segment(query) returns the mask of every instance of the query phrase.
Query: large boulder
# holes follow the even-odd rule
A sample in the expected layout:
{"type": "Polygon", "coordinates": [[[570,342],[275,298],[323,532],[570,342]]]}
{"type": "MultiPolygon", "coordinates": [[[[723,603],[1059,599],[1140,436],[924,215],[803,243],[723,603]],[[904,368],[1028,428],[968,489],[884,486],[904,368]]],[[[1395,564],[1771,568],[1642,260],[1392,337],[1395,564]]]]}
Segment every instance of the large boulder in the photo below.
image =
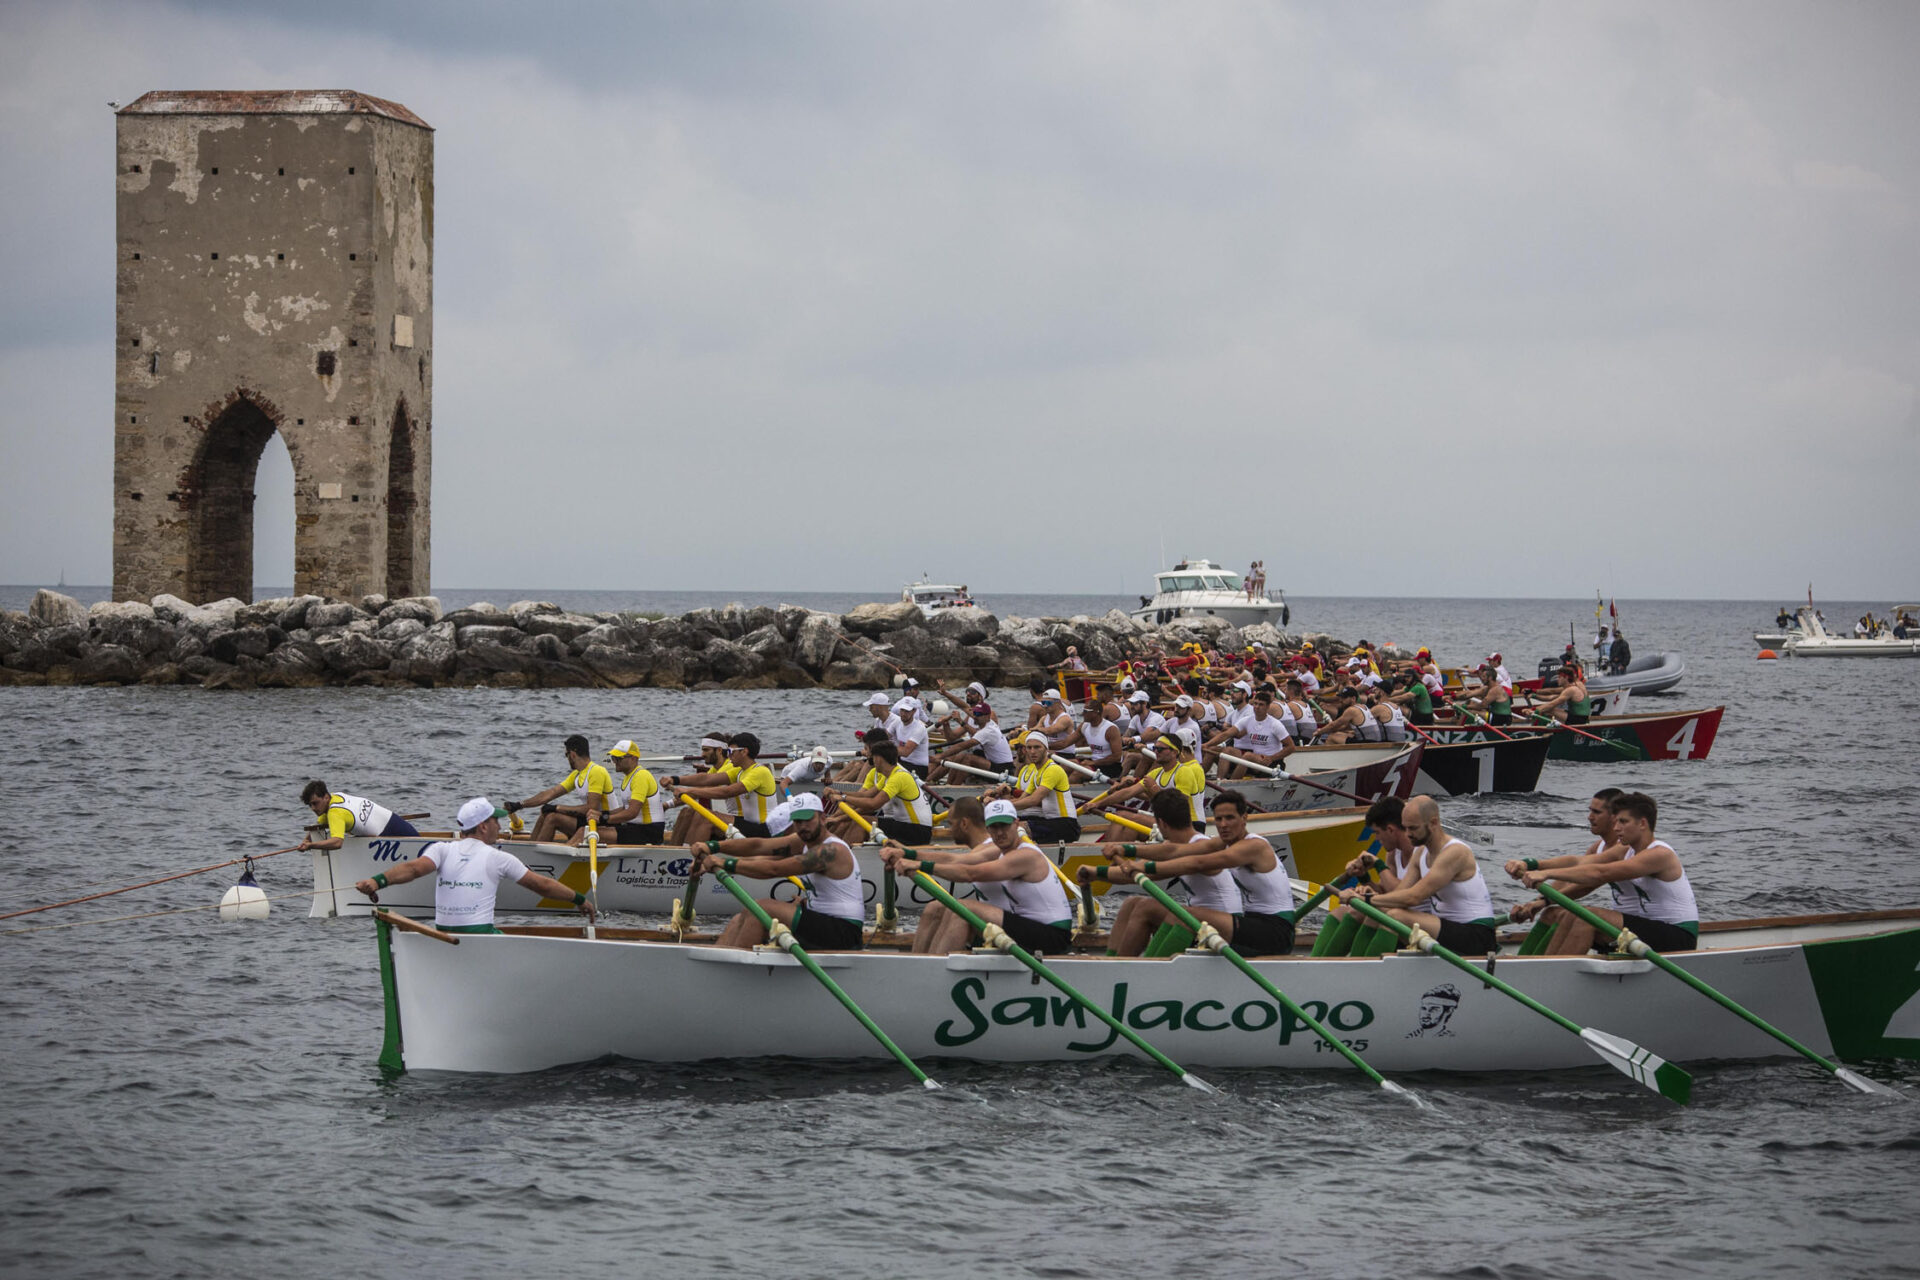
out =
{"type": "Polygon", "coordinates": [[[483,602],[478,604],[444,614],[439,621],[457,628],[479,625],[501,626],[510,624],[509,617],[491,605],[483,602]]]}
{"type": "Polygon", "coordinates": [[[1240,628],[1241,638],[1245,644],[1261,643],[1271,650],[1288,646],[1290,638],[1284,631],[1266,622],[1259,622],[1240,628]]]}
{"type": "Polygon", "coordinates": [[[307,627],[309,611],[315,606],[325,604],[324,598],[316,595],[308,594],[290,598],[275,620],[276,625],[289,632],[307,627]]]}
{"type": "Polygon", "coordinates": [[[338,674],[349,676],[364,671],[385,669],[393,660],[393,650],[371,637],[352,633],[317,641],[328,669],[338,674]]]}
{"type": "Polygon", "coordinates": [[[765,627],[778,625],[780,614],[775,608],[763,605],[742,609],[737,605],[729,607],[739,610],[740,621],[743,637],[765,627]]]}
{"type": "Polygon", "coordinates": [[[555,635],[564,646],[578,637],[602,625],[593,617],[567,613],[532,615],[521,623],[522,630],[531,635],[555,635]]]}
{"type": "Polygon", "coordinates": [[[971,678],[965,647],[953,640],[937,636],[920,628],[907,628],[888,634],[887,656],[893,662],[924,678],[945,681],[971,678]]]}
{"type": "Polygon", "coordinates": [[[505,648],[518,649],[525,637],[517,628],[511,626],[491,625],[460,626],[456,633],[457,648],[464,649],[477,645],[488,644],[505,648]]]}
{"type": "Polygon", "coordinates": [[[258,685],[268,688],[304,688],[319,687],[327,683],[327,669],[322,650],[314,642],[290,642],[275,649],[264,661],[264,668],[257,677],[258,685]]]}
{"type": "Polygon", "coordinates": [[[1243,632],[1230,624],[1215,637],[1215,643],[1222,653],[1233,654],[1242,654],[1248,645],[1243,632]]]}
{"type": "Polygon", "coordinates": [[[138,680],[140,669],[137,654],[130,648],[109,644],[100,646],[74,666],[74,681],[78,684],[131,684],[138,680]]]}
{"type": "Polygon", "coordinates": [[[990,679],[983,678],[984,682],[997,686],[1020,690],[1024,690],[1030,679],[1036,676],[1044,678],[1048,675],[1048,669],[1021,650],[1003,645],[997,647],[999,658],[997,673],[990,679]]]}
{"type": "Polygon", "coordinates": [[[736,603],[722,609],[702,608],[687,611],[679,619],[680,623],[705,637],[736,638],[745,633],[739,607],[736,603]]]}
{"type": "Polygon", "coordinates": [[[1118,636],[1125,637],[1142,635],[1151,629],[1151,625],[1145,621],[1133,617],[1121,609],[1115,608],[1102,615],[1100,621],[1118,636]]]}
{"type": "Polygon", "coordinates": [[[647,682],[653,671],[653,656],[651,652],[600,645],[590,645],[580,656],[580,663],[607,684],[622,689],[640,686],[647,682]]]}
{"type": "Polygon", "coordinates": [[[17,670],[43,674],[57,666],[69,664],[78,656],[88,632],[81,626],[72,623],[41,628],[27,636],[16,650],[5,657],[5,666],[17,670]]]}
{"type": "Polygon", "coordinates": [[[599,647],[621,650],[637,649],[642,644],[624,624],[619,622],[603,622],[588,631],[572,638],[568,644],[569,653],[580,657],[590,648],[599,647]]]}
{"type": "Polygon", "coordinates": [[[152,597],[150,604],[160,620],[171,625],[178,625],[185,622],[192,613],[195,606],[179,597],[165,593],[152,597]]]}
{"type": "Polygon", "coordinates": [[[443,611],[438,598],[430,596],[400,598],[389,602],[377,615],[383,623],[410,618],[421,622],[426,625],[432,625],[441,619],[443,611]]]}
{"type": "Polygon", "coordinates": [[[1012,619],[998,632],[996,646],[1005,656],[1010,646],[1045,668],[1058,665],[1064,657],[1064,651],[1043,623],[1029,619],[1012,619]]]}
{"type": "Polygon", "coordinates": [[[373,615],[352,604],[343,602],[324,602],[309,606],[304,624],[307,629],[314,630],[329,627],[343,627],[357,621],[371,620],[373,615]]]}
{"type": "Polygon", "coordinates": [[[700,653],[712,678],[720,682],[760,675],[763,665],[760,656],[738,642],[715,636],[700,653]]]}
{"type": "Polygon", "coordinates": [[[76,599],[62,593],[43,588],[37,591],[28,610],[29,616],[41,627],[76,626],[85,627],[88,622],[88,609],[76,599]]]}
{"type": "Polygon", "coordinates": [[[90,631],[92,639],[99,644],[122,647],[139,656],[154,653],[170,645],[172,637],[171,628],[161,622],[151,606],[140,602],[101,602],[90,609],[90,631]]]}
{"type": "Polygon", "coordinates": [[[688,665],[685,650],[669,650],[656,647],[652,649],[650,679],[654,687],[669,689],[684,689],[687,685],[688,665]]]}
{"type": "Polygon", "coordinates": [[[837,615],[821,612],[810,612],[795,631],[791,650],[792,660],[811,673],[820,674],[832,659],[841,641],[837,615]]]}
{"type": "Polygon", "coordinates": [[[931,634],[967,645],[982,644],[995,636],[1000,626],[999,620],[991,613],[976,608],[937,611],[926,625],[931,634]]]}
{"type": "Polygon", "coordinates": [[[279,597],[247,604],[235,613],[235,626],[258,626],[277,625],[279,617],[294,603],[295,597],[279,597]]]}
{"type": "Polygon", "coordinates": [[[692,626],[683,617],[662,619],[651,624],[648,637],[657,648],[667,651],[690,653],[701,650],[714,633],[704,632],[692,626]]]}
{"type": "Polygon", "coordinates": [[[822,673],[820,683],[823,688],[834,690],[869,689],[889,689],[893,672],[878,661],[864,656],[858,656],[851,660],[830,662],[822,673]]]}
{"type": "Polygon", "coordinates": [[[776,624],[784,637],[791,641],[795,638],[800,628],[814,612],[802,606],[790,604],[780,604],[776,610],[776,624]]]}
{"type": "Polygon", "coordinates": [[[426,633],[428,624],[417,618],[405,617],[389,620],[390,615],[384,612],[377,620],[378,628],[374,633],[377,639],[389,644],[396,644],[426,633]]]}
{"type": "Polygon", "coordinates": [[[531,671],[535,664],[531,656],[516,649],[486,641],[481,641],[460,648],[457,655],[455,673],[461,680],[473,677],[485,678],[500,674],[526,673],[531,671]]]}
{"type": "Polygon", "coordinates": [[[242,627],[213,632],[208,635],[206,652],[216,660],[224,663],[237,664],[240,657],[262,659],[274,648],[275,638],[266,627],[242,627]]]}
{"type": "Polygon", "coordinates": [[[529,636],[520,647],[539,662],[553,664],[566,662],[570,655],[564,641],[557,635],[548,633],[529,636]]]}
{"type": "Polygon", "coordinates": [[[208,632],[235,627],[239,612],[247,606],[244,602],[232,597],[192,607],[184,619],[184,624],[208,632]]]}
{"type": "Polygon", "coordinates": [[[33,625],[26,613],[15,611],[0,611],[0,658],[18,650],[32,637],[33,625]]]}
{"type": "Polygon", "coordinates": [[[368,614],[376,616],[389,604],[389,598],[383,593],[370,593],[360,598],[359,607],[368,614]]]}
{"type": "Polygon", "coordinates": [[[791,662],[791,647],[774,622],[770,621],[743,636],[739,642],[745,648],[760,658],[763,670],[785,666],[791,662]]]}
{"type": "Polygon", "coordinates": [[[867,636],[879,636],[910,626],[918,626],[923,620],[919,608],[908,600],[888,603],[870,603],[859,605],[841,617],[842,628],[867,636]]]}
{"type": "Polygon", "coordinates": [[[188,660],[205,654],[207,649],[207,634],[191,627],[183,627],[175,633],[173,641],[167,652],[167,660],[176,664],[185,664],[188,660]]]}
{"type": "Polygon", "coordinates": [[[451,636],[440,634],[440,628],[434,627],[406,640],[398,647],[393,667],[396,676],[418,682],[433,683],[451,676],[455,669],[457,658],[456,646],[451,636]]]}
{"type": "Polygon", "coordinates": [[[564,611],[554,602],[523,600],[509,605],[506,612],[514,621],[516,625],[523,625],[530,618],[544,614],[559,614],[564,611]]]}

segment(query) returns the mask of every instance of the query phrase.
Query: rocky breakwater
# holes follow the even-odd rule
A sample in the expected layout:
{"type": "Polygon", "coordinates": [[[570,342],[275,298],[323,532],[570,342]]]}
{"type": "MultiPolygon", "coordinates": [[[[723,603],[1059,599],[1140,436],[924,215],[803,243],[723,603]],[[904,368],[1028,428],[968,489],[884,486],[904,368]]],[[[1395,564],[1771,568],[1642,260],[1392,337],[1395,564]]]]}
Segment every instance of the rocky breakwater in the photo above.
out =
{"type": "Polygon", "coordinates": [[[1191,640],[1231,649],[1256,639],[1275,646],[1293,641],[1269,625],[1237,630],[1214,619],[1153,629],[1114,611],[1099,617],[1006,619],[973,609],[926,619],[908,602],[863,605],[842,616],[795,606],[701,609],[665,619],[626,613],[573,614],[550,602],[522,601],[503,609],[484,603],[446,613],[434,597],[365,597],[356,602],[302,596],[247,603],[232,599],[197,606],[165,594],[148,602],[104,602],[91,606],[43,589],[26,612],[0,612],[0,685],[184,684],[227,689],[363,686],[762,688],[885,688],[903,670],[920,678],[1017,686],[1061,663],[1070,644],[1093,669],[1107,668],[1154,642],[1173,652],[1191,640]]]}

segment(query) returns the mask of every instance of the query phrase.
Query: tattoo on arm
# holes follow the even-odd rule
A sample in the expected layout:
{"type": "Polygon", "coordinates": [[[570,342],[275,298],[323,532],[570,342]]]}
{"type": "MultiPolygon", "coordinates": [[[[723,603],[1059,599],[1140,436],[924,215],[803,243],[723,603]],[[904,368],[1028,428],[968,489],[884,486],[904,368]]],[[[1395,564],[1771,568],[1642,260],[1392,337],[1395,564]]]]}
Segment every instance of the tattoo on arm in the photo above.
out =
{"type": "Polygon", "coordinates": [[[804,874],[809,874],[822,870],[826,865],[828,858],[827,850],[823,847],[816,847],[803,850],[799,858],[800,871],[804,874]]]}

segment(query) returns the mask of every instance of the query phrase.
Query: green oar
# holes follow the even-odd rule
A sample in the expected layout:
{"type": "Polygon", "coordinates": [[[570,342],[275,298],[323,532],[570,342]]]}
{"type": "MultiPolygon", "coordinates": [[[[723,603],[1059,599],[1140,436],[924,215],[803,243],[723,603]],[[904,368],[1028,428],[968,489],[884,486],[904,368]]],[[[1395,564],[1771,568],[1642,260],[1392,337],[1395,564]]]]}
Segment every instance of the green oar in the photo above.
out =
{"type": "Polygon", "coordinates": [[[845,992],[836,982],[793,937],[787,926],[773,919],[726,871],[716,868],[713,873],[718,882],[732,894],[758,921],[775,944],[795,959],[825,987],[897,1061],[928,1089],[939,1088],[845,992]]]}
{"type": "Polygon", "coordinates": [[[924,872],[915,869],[912,877],[920,886],[948,909],[966,920],[991,946],[1014,955],[1025,966],[1083,1007],[1161,1066],[1192,1087],[1208,1092],[1215,1092],[1205,1081],[1191,1074],[1146,1041],[1109,1012],[1078,991],[1009,937],[998,926],[987,923],[942,888],[924,872]]]}
{"type": "Polygon", "coordinates": [[[1583,731],[1576,726],[1564,724],[1540,713],[1530,710],[1523,710],[1522,713],[1537,723],[1590,739],[1624,754],[1638,756],[1638,751],[1614,739],[1583,731]]]}
{"type": "MultiPolygon", "coordinates": [[[[1647,960],[1832,1074],[1842,1082],[1861,1092],[1900,1096],[1897,1091],[1875,1083],[1829,1060],[1768,1023],[1629,933],[1624,948],[1632,956],[1647,960]]],[[[1612,939],[1618,940],[1625,931],[1609,923],[1589,909],[1548,884],[1541,884],[1538,890],[1552,902],[1577,916],[1612,939]]]]}
{"type": "Polygon", "coordinates": [[[1303,1022],[1360,1071],[1386,1091],[1406,1096],[1418,1106],[1425,1106],[1418,1096],[1385,1078],[1330,1030],[1264,977],[1210,925],[1198,919],[1150,879],[1143,876],[1135,882],[1194,933],[1199,944],[1224,957],[1295,1017],[1303,1022]]]}
{"type": "Polygon", "coordinates": [[[1424,930],[1417,931],[1358,897],[1347,903],[1379,926],[1389,929],[1425,953],[1435,955],[1470,974],[1474,979],[1506,994],[1575,1035],[1608,1064],[1643,1086],[1677,1103],[1685,1104],[1690,1096],[1691,1078],[1688,1072],[1619,1036],[1583,1027],[1528,996],[1434,941],[1424,930]]]}

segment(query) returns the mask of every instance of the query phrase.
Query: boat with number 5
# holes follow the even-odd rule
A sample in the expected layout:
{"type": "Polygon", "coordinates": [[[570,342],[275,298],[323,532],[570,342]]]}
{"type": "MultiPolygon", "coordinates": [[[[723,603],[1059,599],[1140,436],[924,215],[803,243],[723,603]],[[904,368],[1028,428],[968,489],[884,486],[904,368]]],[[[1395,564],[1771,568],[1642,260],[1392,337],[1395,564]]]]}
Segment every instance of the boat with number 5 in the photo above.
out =
{"type": "MultiPolygon", "coordinates": [[[[430,936],[378,920],[374,925],[386,1020],[380,1063],[390,1071],[525,1072],[608,1058],[663,1062],[779,1056],[813,1060],[870,1059],[885,1051],[794,958],[776,948],[736,949],[647,939],[641,932],[601,926],[593,941],[575,927],[514,928],[498,935],[430,936]]],[[[1708,925],[1700,951],[1670,955],[1678,965],[1813,1049],[1842,1059],[1920,1056],[1920,910],[1708,925]]],[[[1407,952],[1360,958],[1284,957],[1252,961],[1256,969],[1382,1072],[1539,1070],[1594,1067],[1586,1044],[1434,956],[1407,952]]],[[[909,1056],[998,1062],[1083,1061],[1136,1051],[1072,1001],[1043,985],[1012,956],[989,950],[930,956],[871,950],[815,953],[813,958],[909,1056]]],[[[1330,1045],[1223,958],[1203,950],[1160,959],[1053,956],[1048,967],[1180,1063],[1200,1067],[1354,1070],[1330,1045]]],[[[1489,963],[1503,981],[1577,1022],[1629,1040],[1672,1062],[1778,1058],[1788,1049],[1643,959],[1509,955],[1489,963]]]]}

